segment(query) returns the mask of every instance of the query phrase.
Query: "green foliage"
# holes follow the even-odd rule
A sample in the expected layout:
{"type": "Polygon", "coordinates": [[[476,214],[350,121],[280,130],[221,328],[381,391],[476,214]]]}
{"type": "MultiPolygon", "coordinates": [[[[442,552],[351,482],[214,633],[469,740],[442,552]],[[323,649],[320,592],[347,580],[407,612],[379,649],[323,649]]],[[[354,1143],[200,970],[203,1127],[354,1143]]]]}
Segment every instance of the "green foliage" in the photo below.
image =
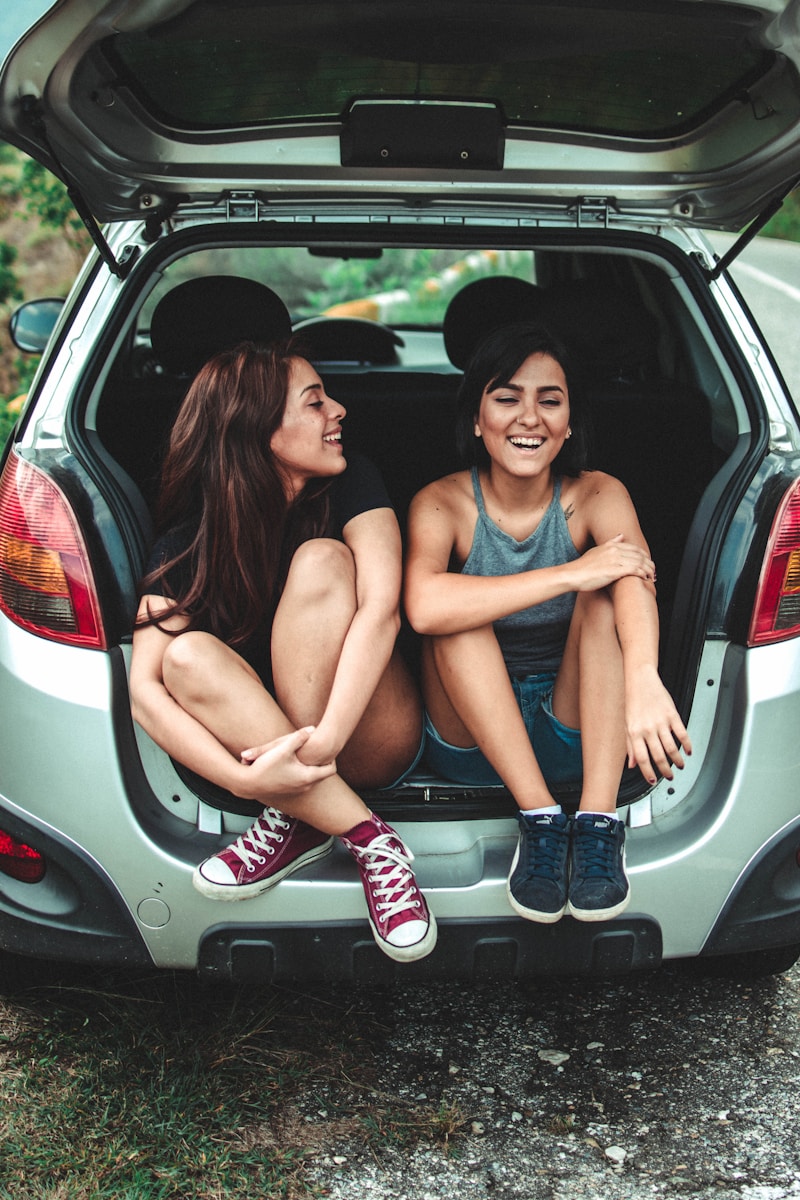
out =
{"type": "Polygon", "coordinates": [[[401,289],[413,291],[453,259],[453,253],[425,249],[383,255],[376,258],[335,259],[323,269],[320,279],[320,288],[307,292],[304,303],[304,315],[312,315],[328,308],[354,299],[401,289]]]}
{"type": "Polygon", "coordinates": [[[0,450],[1,452],[15,425],[19,415],[18,405],[10,406],[18,397],[27,393],[40,360],[40,356],[18,356],[15,365],[15,372],[17,380],[16,396],[0,397],[0,450]]]}
{"type": "Polygon", "coordinates": [[[85,229],[70,200],[64,184],[37,162],[27,158],[23,164],[20,177],[20,190],[27,198],[28,213],[37,218],[44,228],[60,232],[74,249],[79,250],[85,245],[85,229]]]}
{"type": "Polygon", "coordinates": [[[396,295],[384,317],[391,324],[440,326],[449,301],[455,293],[474,279],[493,274],[516,275],[530,281],[532,276],[532,256],[530,251],[474,252],[418,249],[385,251],[379,259],[332,260],[320,276],[321,287],[307,292],[302,307],[303,316],[323,312],[339,304],[378,295],[396,295]]]}
{"type": "Polygon", "coordinates": [[[762,235],[793,241],[800,241],[800,190],[796,190],[788,196],[779,212],[771,219],[762,231],[762,235]]]}
{"type": "Polygon", "coordinates": [[[4,401],[0,401],[0,453],[5,445],[17,419],[17,414],[10,412],[4,401]]]}
{"type": "Polygon", "coordinates": [[[22,292],[12,266],[17,258],[17,252],[15,248],[0,240],[0,306],[10,301],[21,299],[22,292]]]}

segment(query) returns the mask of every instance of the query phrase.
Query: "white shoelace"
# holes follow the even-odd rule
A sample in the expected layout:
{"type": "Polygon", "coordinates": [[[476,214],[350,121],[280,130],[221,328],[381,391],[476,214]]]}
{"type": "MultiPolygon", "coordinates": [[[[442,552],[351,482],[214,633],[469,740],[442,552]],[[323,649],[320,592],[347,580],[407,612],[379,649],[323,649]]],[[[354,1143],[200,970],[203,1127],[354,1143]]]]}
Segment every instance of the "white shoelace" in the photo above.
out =
{"type": "Polygon", "coordinates": [[[410,909],[420,907],[419,901],[415,899],[416,885],[409,866],[414,858],[410,850],[391,845],[393,835],[383,834],[373,839],[367,847],[353,846],[365,868],[367,880],[376,899],[376,909],[381,913],[380,920],[385,923],[392,917],[410,909]]]}
{"type": "Polygon", "coordinates": [[[285,839],[279,830],[288,830],[291,825],[281,812],[272,808],[266,808],[263,813],[244,834],[239,837],[228,849],[240,857],[248,872],[254,872],[256,864],[261,866],[266,861],[262,854],[272,855],[275,853],[275,847],[270,844],[271,840],[281,843],[285,839]]]}

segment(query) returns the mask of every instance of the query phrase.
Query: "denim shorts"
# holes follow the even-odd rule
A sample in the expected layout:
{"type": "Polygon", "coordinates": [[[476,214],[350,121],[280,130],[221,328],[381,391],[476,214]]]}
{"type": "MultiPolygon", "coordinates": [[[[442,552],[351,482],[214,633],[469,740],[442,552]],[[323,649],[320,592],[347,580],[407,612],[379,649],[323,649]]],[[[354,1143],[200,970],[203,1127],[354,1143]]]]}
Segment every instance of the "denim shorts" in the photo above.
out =
{"type": "Polygon", "coordinates": [[[423,725],[419,746],[413,759],[396,780],[389,784],[381,786],[377,791],[386,791],[398,788],[417,767],[424,754],[427,742],[427,735],[426,724],[423,725]]]}
{"type": "MultiPolygon", "coordinates": [[[[582,756],[580,731],[567,727],[556,718],[552,709],[552,698],[555,675],[549,673],[528,676],[520,679],[512,677],[511,682],[535,756],[548,785],[581,783],[582,778],[582,756]]],[[[502,785],[501,779],[478,747],[464,748],[451,745],[443,740],[426,713],[426,738],[425,759],[432,770],[449,781],[474,786],[502,785]]]]}

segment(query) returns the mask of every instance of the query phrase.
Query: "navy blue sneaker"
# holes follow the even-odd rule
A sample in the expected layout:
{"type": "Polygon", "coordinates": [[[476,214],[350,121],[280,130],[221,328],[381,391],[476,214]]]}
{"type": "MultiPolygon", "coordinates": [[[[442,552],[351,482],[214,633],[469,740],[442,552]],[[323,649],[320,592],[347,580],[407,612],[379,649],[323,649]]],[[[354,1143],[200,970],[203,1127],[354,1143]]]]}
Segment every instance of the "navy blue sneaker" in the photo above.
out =
{"type": "Polygon", "coordinates": [[[567,880],[570,834],[570,818],[564,814],[531,814],[520,812],[518,816],[520,833],[507,884],[507,895],[512,908],[523,918],[544,923],[554,923],[562,917],[567,908],[567,880]]]}
{"type": "Polygon", "coordinates": [[[630,901],[630,886],[625,870],[625,830],[623,822],[612,815],[584,814],[578,813],[573,823],[571,861],[571,875],[568,897],[568,911],[574,918],[584,921],[606,921],[622,913],[630,901]]]}

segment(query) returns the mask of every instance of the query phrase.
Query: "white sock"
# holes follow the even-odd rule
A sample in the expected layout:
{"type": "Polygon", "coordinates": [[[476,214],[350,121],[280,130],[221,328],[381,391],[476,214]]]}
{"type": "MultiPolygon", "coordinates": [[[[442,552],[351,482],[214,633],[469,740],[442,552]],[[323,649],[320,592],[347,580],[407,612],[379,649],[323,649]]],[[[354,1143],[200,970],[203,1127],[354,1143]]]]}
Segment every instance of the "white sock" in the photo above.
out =
{"type": "Polygon", "coordinates": [[[529,815],[539,815],[562,814],[562,807],[558,804],[554,804],[554,805],[530,809],[521,809],[521,811],[529,815]]]}

